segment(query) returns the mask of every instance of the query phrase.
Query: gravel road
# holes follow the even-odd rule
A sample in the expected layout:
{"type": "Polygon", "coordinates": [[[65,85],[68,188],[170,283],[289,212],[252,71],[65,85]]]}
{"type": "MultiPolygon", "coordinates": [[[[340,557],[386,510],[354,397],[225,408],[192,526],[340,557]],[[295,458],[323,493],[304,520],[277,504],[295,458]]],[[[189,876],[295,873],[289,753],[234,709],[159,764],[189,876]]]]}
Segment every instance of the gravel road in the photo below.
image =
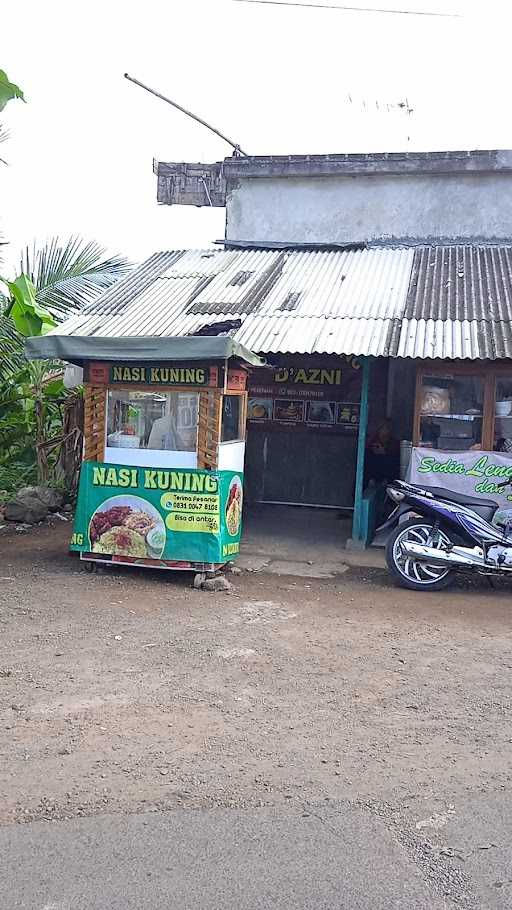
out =
{"type": "MultiPolygon", "coordinates": [[[[449,837],[475,797],[506,801],[510,790],[512,659],[510,589],[463,584],[448,592],[421,596],[392,587],[382,571],[350,571],[338,579],[314,580],[247,574],[234,577],[231,595],[192,591],[187,575],[124,571],[88,575],[65,551],[70,526],[60,522],[25,533],[0,531],[0,824],[182,809],[283,809],[348,802],[382,819],[443,893],[456,895],[460,906],[480,906],[466,874],[467,863],[449,837]]],[[[498,885],[490,884],[488,907],[510,907],[512,896],[507,876],[496,873],[498,885]]]]}

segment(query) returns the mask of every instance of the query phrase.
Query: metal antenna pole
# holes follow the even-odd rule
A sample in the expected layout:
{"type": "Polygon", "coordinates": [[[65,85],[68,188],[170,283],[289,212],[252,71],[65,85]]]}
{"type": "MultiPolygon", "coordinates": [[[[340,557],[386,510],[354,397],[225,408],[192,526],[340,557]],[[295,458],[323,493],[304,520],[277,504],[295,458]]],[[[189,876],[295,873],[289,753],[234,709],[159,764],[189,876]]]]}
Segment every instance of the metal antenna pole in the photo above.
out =
{"type": "Polygon", "coordinates": [[[306,8],[331,9],[355,12],[378,13],[398,15],[426,16],[448,18],[462,18],[461,14],[455,13],[449,13],[395,9],[384,9],[369,7],[359,7],[333,4],[310,2],[293,2],[293,0],[233,0],[233,2],[241,2],[265,5],[300,7],[306,8]]]}
{"type": "Polygon", "coordinates": [[[169,104],[207,128],[229,144],[233,148],[235,156],[247,156],[247,153],[242,150],[239,144],[235,142],[206,121],[169,98],[141,82],[127,73],[123,76],[128,80],[169,104]]]}

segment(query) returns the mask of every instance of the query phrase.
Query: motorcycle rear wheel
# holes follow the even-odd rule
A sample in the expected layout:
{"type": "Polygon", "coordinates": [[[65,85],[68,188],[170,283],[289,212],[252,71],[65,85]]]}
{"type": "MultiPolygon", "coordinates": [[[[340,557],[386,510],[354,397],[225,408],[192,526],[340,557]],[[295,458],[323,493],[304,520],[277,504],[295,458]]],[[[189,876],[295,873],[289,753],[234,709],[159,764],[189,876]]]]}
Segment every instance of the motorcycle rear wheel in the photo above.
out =
{"type": "MultiPolygon", "coordinates": [[[[434,529],[432,523],[425,519],[413,518],[399,525],[389,538],[386,545],[386,558],[388,569],[393,578],[403,587],[418,591],[437,591],[445,589],[452,583],[454,576],[453,569],[422,563],[407,556],[403,553],[401,545],[407,541],[427,546],[434,529]]],[[[438,531],[438,547],[446,546],[451,543],[447,535],[442,531],[438,531]]]]}

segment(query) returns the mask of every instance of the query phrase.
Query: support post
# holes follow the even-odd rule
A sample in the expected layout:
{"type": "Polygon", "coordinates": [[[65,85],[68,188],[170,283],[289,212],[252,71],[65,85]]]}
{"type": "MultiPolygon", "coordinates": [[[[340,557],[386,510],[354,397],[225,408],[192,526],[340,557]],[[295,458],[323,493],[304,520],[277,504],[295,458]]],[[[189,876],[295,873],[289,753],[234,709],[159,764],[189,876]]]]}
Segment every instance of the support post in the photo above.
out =
{"type": "Polygon", "coordinates": [[[357,457],[352,535],[352,539],[347,542],[347,548],[359,549],[364,548],[366,542],[363,536],[362,517],[362,503],[364,479],[364,470],[368,415],[371,359],[365,356],[362,360],[362,383],[360,405],[360,416],[358,432],[357,457]]]}

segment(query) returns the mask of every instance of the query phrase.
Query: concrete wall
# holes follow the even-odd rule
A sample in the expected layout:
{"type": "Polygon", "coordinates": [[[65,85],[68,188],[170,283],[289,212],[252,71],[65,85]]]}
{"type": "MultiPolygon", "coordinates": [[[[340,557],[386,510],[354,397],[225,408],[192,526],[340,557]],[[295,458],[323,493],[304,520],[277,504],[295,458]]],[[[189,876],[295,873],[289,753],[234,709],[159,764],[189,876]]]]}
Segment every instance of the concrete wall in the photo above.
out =
{"type": "Polygon", "coordinates": [[[364,242],[422,242],[448,240],[510,240],[512,236],[512,176],[511,172],[491,173],[470,173],[311,177],[244,177],[228,181],[226,201],[226,240],[231,241],[342,244],[364,242]]]}

